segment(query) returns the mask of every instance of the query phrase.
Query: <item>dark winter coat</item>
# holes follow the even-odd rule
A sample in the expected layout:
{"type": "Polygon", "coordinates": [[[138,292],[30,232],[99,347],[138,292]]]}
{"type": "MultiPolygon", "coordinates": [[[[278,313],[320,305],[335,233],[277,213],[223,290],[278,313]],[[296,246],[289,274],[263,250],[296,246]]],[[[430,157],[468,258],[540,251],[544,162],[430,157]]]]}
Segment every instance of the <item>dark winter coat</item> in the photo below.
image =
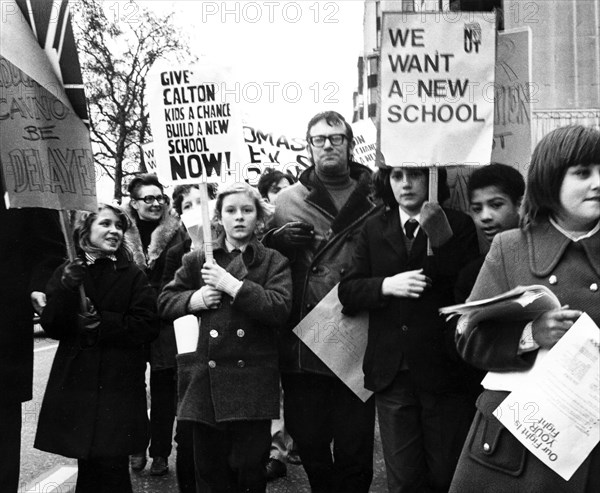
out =
{"type": "Polygon", "coordinates": [[[49,336],[60,341],[48,382],[40,414],[35,444],[36,448],[65,456],[85,459],[101,456],[121,456],[144,450],[148,441],[148,424],[146,409],[144,344],[156,338],[158,331],[155,297],[145,275],[127,259],[120,257],[116,263],[106,258],[88,266],[83,288],[99,313],[101,319],[97,344],[90,347],[82,347],[77,331],[78,293],[64,288],[60,281],[63,267],[58,268],[47,287],[48,303],[40,321],[49,336]]]}
{"type": "MultiPolygon", "coordinates": [[[[214,251],[214,258],[219,265],[226,265],[225,269],[243,283],[234,300],[224,293],[220,308],[198,312],[201,320],[198,344],[195,352],[177,355],[178,375],[178,419],[212,424],[229,421],[273,419],[279,417],[279,376],[276,332],[288,317],[291,304],[291,277],[287,259],[276,251],[266,248],[255,240],[250,243],[243,254],[235,258],[227,265],[229,257],[220,238],[214,251]]],[[[192,295],[205,284],[200,276],[205,254],[197,250],[184,256],[182,266],[177,272],[173,281],[166,286],[159,297],[159,312],[162,317],[173,319],[189,314],[188,304],[192,295]]]]}
{"type": "Polygon", "coordinates": [[[280,336],[280,354],[282,371],[315,373],[330,376],[335,375],[291,330],[328,294],[350,267],[358,233],[365,220],[375,211],[375,205],[370,199],[371,169],[356,163],[350,163],[350,177],[358,182],[355,189],[342,209],[338,212],[329,194],[317,177],[314,166],[304,171],[301,175],[298,182],[282,191],[277,197],[275,213],[270,225],[271,230],[262,241],[269,246],[272,231],[289,222],[300,221],[313,225],[315,233],[312,243],[307,247],[298,249],[291,260],[294,297],[291,316],[285,329],[280,336]]]}
{"type": "Polygon", "coordinates": [[[369,310],[369,324],[368,341],[364,359],[365,387],[375,392],[385,389],[394,379],[405,360],[416,388],[432,392],[451,392],[464,391],[465,375],[470,370],[459,359],[453,344],[453,327],[447,325],[438,313],[438,308],[454,303],[453,285],[460,268],[478,254],[477,234],[473,223],[468,216],[458,211],[443,209],[453,232],[452,238],[438,248],[433,248],[433,256],[427,256],[427,237],[420,227],[411,249],[407,251],[398,208],[387,207],[365,223],[358,240],[350,272],[339,285],[339,297],[346,313],[351,314],[361,310],[369,310]],[[388,297],[381,295],[381,286],[385,277],[422,268],[433,284],[418,299],[388,297]]]}
{"type": "Polygon", "coordinates": [[[33,310],[30,298],[31,291],[45,291],[46,284],[56,267],[61,264],[66,256],[57,211],[33,208],[4,210],[0,204],[0,222],[3,230],[0,237],[0,403],[15,403],[27,401],[32,397],[33,363],[33,310]]]}
{"type": "MultiPolygon", "coordinates": [[[[469,300],[473,301],[498,295],[520,285],[542,284],[550,289],[563,305],[568,304],[572,309],[585,311],[600,327],[600,232],[575,244],[545,220],[527,231],[513,230],[498,234],[494,239],[469,300]]],[[[480,492],[482,484],[496,490],[511,491],[590,493],[600,490],[600,449],[598,444],[568,483],[526,450],[502,425],[491,413],[506,398],[508,392],[485,390],[477,402],[478,412],[463,451],[453,483],[452,492],[480,492]],[[483,443],[492,444],[492,449],[482,450],[483,443]]],[[[530,369],[536,360],[537,350],[518,354],[519,342],[527,321],[485,321],[469,327],[456,337],[460,355],[468,362],[487,371],[522,371],[530,369]]]]}
{"type": "MultiPolygon", "coordinates": [[[[132,227],[126,232],[126,239],[133,252],[133,260],[146,275],[157,298],[161,288],[166,257],[168,250],[186,239],[188,234],[182,229],[179,219],[166,209],[163,216],[152,233],[149,246],[145,254],[136,221],[138,217],[137,212],[129,205],[126,210],[132,219],[132,227]]],[[[164,330],[160,331],[159,337],[150,345],[150,363],[153,371],[171,368],[175,368],[175,361],[176,349],[172,326],[166,323],[164,330]]]]}

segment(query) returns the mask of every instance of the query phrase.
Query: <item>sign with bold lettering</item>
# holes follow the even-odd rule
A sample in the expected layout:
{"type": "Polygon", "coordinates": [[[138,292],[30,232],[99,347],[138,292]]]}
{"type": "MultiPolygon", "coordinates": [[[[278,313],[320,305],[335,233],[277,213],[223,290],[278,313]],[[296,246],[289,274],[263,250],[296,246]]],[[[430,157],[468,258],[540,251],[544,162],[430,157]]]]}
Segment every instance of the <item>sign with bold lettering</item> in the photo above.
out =
{"type": "Polygon", "coordinates": [[[142,149],[144,161],[148,172],[155,173],[157,168],[154,149],[154,142],[149,142],[142,145],[142,149]]]}
{"type": "Polygon", "coordinates": [[[443,166],[460,164],[481,165],[489,163],[493,141],[494,109],[493,97],[486,97],[488,91],[494,87],[495,46],[495,16],[489,13],[459,12],[432,12],[428,13],[384,12],[381,49],[380,80],[381,101],[380,150],[387,166],[443,166]]]}
{"type": "Polygon", "coordinates": [[[248,153],[248,157],[241,171],[241,175],[237,181],[245,181],[254,186],[266,168],[270,167],[293,176],[297,178],[303,170],[311,166],[309,158],[305,139],[265,130],[245,123],[243,128],[245,141],[248,153]]]}
{"type": "Polygon", "coordinates": [[[377,169],[376,162],[376,145],[377,133],[376,128],[370,118],[365,120],[361,120],[352,124],[354,139],[353,160],[359,163],[369,167],[375,170],[377,169]]]}
{"type": "Polygon", "coordinates": [[[201,66],[192,68],[171,67],[160,61],[152,69],[147,80],[147,95],[157,168],[159,178],[166,183],[174,184],[222,182],[245,162],[241,114],[233,101],[229,101],[224,90],[226,82],[233,80],[230,71],[224,67],[201,66]]]}
{"type": "MultiPolygon", "coordinates": [[[[97,206],[93,158],[88,129],[73,109],[62,82],[60,69],[55,67],[39,44],[30,26],[15,2],[3,1],[2,8],[6,9],[0,41],[0,158],[5,202],[7,207],[37,207],[59,209],[95,210],[97,206]]],[[[62,30],[68,23],[68,15],[61,11],[63,16],[62,30]]],[[[56,53],[57,59],[61,59],[61,53],[56,53]]]]}

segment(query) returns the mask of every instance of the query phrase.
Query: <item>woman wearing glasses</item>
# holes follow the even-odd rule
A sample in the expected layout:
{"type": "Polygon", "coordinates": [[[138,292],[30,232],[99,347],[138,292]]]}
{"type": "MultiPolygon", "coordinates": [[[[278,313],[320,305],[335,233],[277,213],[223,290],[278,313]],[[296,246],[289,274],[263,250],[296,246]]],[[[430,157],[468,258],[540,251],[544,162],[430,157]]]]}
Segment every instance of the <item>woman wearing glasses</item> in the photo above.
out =
{"type": "MultiPolygon", "coordinates": [[[[154,174],[144,174],[133,179],[129,185],[130,202],[127,210],[132,220],[132,228],[126,232],[126,238],[132,249],[135,263],[145,272],[157,298],[159,290],[167,251],[171,247],[183,241],[187,237],[176,215],[171,214],[171,208],[163,187],[154,174]]],[[[168,333],[161,330],[159,337],[151,345],[150,357],[151,371],[150,381],[151,401],[151,436],[150,455],[153,459],[151,475],[162,475],[168,472],[168,457],[171,451],[172,431],[175,414],[175,368],[169,356],[173,351],[168,340],[168,333]]],[[[131,467],[135,470],[142,470],[146,464],[145,450],[131,457],[131,467]]]]}

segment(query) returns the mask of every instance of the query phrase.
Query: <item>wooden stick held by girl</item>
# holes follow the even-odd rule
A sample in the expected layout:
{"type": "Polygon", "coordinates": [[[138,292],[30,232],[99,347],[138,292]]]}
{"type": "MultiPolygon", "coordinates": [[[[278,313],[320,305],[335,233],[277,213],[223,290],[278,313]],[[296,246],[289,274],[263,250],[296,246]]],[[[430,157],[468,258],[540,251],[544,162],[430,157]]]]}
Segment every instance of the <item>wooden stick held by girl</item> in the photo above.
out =
{"type": "Polygon", "coordinates": [[[162,317],[172,319],[191,313],[201,316],[199,340],[196,351],[178,355],[178,419],[193,422],[196,473],[207,481],[213,491],[265,491],[264,463],[268,458],[270,446],[270,420],[279,416],[279,381],[277,331],[286,321],[291,307],[291,275],[287,259],[277,252],[263,246],[257,239],[257,231],[267,218],[270,209],[255,189],[246,184],[235,184],[219,193],[216,203],[215,218],[223,230],[215,243],[214,262],[205,262],[203,251],[192,251],[183,258],[183,265],[177,272],[173,281],[166,285],[159,297],[159,311],[162,317]]]}

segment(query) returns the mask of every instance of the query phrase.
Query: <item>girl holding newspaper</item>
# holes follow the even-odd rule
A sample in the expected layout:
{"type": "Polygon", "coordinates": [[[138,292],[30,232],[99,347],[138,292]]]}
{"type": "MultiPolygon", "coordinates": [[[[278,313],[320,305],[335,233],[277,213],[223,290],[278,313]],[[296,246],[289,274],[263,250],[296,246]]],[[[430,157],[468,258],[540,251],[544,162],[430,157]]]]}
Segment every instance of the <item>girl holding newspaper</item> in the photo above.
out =
{"type": "Polygon", "coordinates": [[[539,350],[553,347],[585,311],[598,326],[600,318],[600,131],[582,126],[570,126],[556,129],[541,140],[534,151],[528,173],[520,229],[503,232],[496,236],[468,301],[487,299],[516,287],[537,284],[547,286],[564,306],[542,313],[531,321],[510,321],[500,318],[474,324],[462,324],[462,330],[457,336],[457,346],[462,357],[470,364],[495,373],[495,380],[486,378],[482,383],[485,389],[477,401],[478,410],[463,449],[450,491],[460,493],[488,491],[493,492],[600,492],[600,452],[598,444],[569,480],[565,480],[526,449],[494,416],[493,412],[517,383],[508,377],[507,372],[524,372],[535,366],[539,350]]]}

